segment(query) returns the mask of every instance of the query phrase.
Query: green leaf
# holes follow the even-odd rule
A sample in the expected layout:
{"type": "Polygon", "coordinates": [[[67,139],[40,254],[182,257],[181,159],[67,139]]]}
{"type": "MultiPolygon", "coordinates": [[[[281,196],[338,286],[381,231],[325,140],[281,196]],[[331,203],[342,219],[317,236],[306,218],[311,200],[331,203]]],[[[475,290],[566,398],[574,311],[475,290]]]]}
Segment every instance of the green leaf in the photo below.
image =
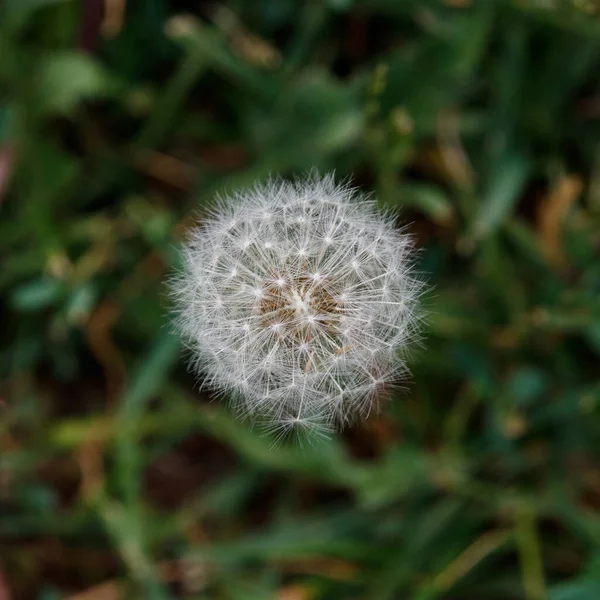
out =
{"type": "Polygon", "coordinates": [[[443,224],[447,223],[453,216],[453,208],[450,200],[446,194],[438,187],[432,185],[431,184],[403,184],[399,198],[399,204],[403,206],[413,207],[417,209],[437,223],[443,224]]]}
{"type": "Polygon", "coordinates": [[[274,109],[248,115],[253,118],[254,135],[266,157],[271,157],[279,163],[281,169],[292,167],[297,170],[308,169],[316,164],[320,164],[332,153],[351,147],[359,141],[363,126],[363,115],[360,109],[355,91],[321,70],[311,70],[294,79],[284,90],[274,109]]]}
{"type": "Polygon", "coordinates": [[[510,375],[507,382],[508,392],[513,402],[518,405],[526,405],[538,398],[547,388],[549,382],[549,378],[542,370],[529,367],[523,366],[510,375]]]}
{"type": "Polygon", "coordinates": [[[600,582],[591,580],[584,580],[582,581],[574,581],[552,587],[549,592],[548,600],[592,600],[600,597],[600,582]]]}
{"type": "Polygon", "coordinates": [[[104,97],[112,93],[114,86],[108,74],[100,64],[89,56],[73,52],[61,52],[46,56],[40,66],[38,81],[38,89],[41,112],[51,114],[71,115],[81,101],[104,97]]]}
{"type": "Polygon", "coordinates": [[[495,233],[510,216],[518,201],[530,174],[531,164],[528,158],[525,154],[516,151],[507,153],[505,159],[498,167],[497,171],[492,177],[489,187],[485,193],[480,207],[472,225],[471,234],[475,240],[483,239],[495,233]]]}
{"type": "Polygon", "coordinates": [[[122,492],[130,505],[135,504],[140,485],[139,474],[143,461],[141,452],[138,446],[136,432],[139,419],[143,416],[146,406],[152,398],[166,383],[169,374],[179,356],[180,348],[180,342],[166,327],[156,338],[143,360],[137,372],[122,397],[119,404],[117,429],[118,433],[116,441],[115,450],[117,457],[117,472],[122,492]]]}
{"type": "Polygon", "coordinates": [[[32,312],[41,310],[57,304],[63,296],[66,290],[65,282],[52,278],[41,278],[19,286],[12,294],[11,299],[11,305],[17,310],[21,312],[32,312]]]}

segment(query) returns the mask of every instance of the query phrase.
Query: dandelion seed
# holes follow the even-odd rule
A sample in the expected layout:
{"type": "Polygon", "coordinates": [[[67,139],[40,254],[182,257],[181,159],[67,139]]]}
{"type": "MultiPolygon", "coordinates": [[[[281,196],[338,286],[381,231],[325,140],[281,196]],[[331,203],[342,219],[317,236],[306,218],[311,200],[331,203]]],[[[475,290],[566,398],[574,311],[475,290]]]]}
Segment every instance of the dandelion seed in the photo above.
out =
{"type": "Polygon", "coordinates": [[[418,301],[423,286],[413,273],[413,238],[394,227],[394,214],[378,211],[374,202],[347,185],[337,185],[332,176],[320,177],[312,173],[306,181],[290,183],[276,179],[230,198],[220,199],[204,223],[192,231],[184,252],[184,269],[170,282],[177,309],[177,327],[193,353],[194,363],[207,385],[228,396],[241,416],[267,420],[270,430],[279,436],[290,430],[313,432],[317,436],[369,414],[387,392],[406,372],[406,345],[417,337],[420,318],[418,301]]]}

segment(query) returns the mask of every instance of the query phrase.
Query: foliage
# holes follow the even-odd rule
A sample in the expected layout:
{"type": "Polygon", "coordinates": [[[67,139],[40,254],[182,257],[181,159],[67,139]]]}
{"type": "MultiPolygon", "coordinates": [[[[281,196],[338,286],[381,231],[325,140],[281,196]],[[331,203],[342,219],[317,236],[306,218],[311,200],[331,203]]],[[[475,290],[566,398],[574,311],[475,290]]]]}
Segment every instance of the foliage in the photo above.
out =
{"type": "Polygon", "coordinates": [[[0,315],[0,597],[56,599],[87,590],[87,598],[367,599],[454,600],[592,600],[600,596],[600,176],[599,131],[600,10],[594,0],[232,0],[225,2],[5,0],[0,6],[0,315]],[[420,267],[432,285],[424,345],[412,359],[413,381],[369,423],[310,447],[277,447],[197,390],[167,324],[169,305],[163,281],[178,259],[177,245],[190,220],[217,193],[278,173],[288,177],[314,167],[348,176],[387,206],[400,207],[421,248],[420,267]]]}

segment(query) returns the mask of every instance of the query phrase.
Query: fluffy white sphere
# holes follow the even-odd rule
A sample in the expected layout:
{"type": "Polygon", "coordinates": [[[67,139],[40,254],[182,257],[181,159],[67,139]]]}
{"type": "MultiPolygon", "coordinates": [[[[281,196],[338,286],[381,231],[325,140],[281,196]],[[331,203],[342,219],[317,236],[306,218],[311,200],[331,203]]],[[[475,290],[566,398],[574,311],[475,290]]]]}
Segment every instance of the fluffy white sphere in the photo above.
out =
{"type": "Polygon", "coordinates": [[[238,411],[246,416],[265,418],[279,433],[296,426],[317,432],[346,424],[354,416],[366,416],[405,371],[405,351],[407,343],[415,338],[419,318],[417,302],[422,287],[412,271],[413,243],[411,237],[395,229],[393,214],[379,212],[374,202],[347,185],[336,185],[332,175],[321,178],[313,174],[306,180],[293,183],[276,180],[219,200],[212,212],[191,234],[185,249],[184,266],[171,285],[178,310],[177,326],[193,352],[195,365],[211,388],[227,394],[238,411]]]}

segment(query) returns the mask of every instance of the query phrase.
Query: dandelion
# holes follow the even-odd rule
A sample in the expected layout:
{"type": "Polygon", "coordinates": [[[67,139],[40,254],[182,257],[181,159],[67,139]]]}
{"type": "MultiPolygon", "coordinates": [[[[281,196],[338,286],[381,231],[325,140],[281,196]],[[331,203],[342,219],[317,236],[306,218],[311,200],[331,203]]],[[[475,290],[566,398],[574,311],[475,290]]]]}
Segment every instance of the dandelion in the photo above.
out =
{"type": "Polygon", "coordinates": [[[394,228],[394,214],[378,211],[375,202],[346,184],[336,184],[332,175],[321,177],[313,173],[305,181],[287,182],[277,179],[219,200],[208,216],[191,234],[184,251],[184,267],[170,284],[177,308],[177,327],[191,350],[195,367],[203,376],[205,385],[227,396],[240,416],[265,420],[278,436],[294,429],[320,434],[344,426],[356,418],[365,418],[406,372],[406,348],[418,333],[419,316],[418,301],[422,287],[413,270],[414,245],[411,236],[394,228]]]}

